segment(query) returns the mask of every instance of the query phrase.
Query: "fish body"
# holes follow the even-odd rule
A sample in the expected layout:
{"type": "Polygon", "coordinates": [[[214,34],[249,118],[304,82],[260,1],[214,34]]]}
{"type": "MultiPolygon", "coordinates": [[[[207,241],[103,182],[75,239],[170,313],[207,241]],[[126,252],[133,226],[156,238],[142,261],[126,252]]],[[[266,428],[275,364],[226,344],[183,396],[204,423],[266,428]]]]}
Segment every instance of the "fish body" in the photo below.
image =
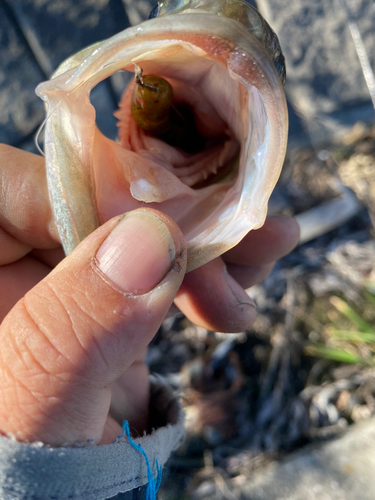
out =
{"type": "Polygon", "coordinates": [[[70,253],[79,242],[104,222],[115,215],[140,207],[148,206],[163,211],[178,223],[184,233],[188,247],[188,270],[194,269],[216,257],[235,245],[251,230],[261,227],[266,216],[268,199],[278,179],[285,155],[288,123],[283,84],[285,73],[282,55],[275,35],[256,10],[240,0],[172,0],[161,2],[152,13],[156,17],[85,49],[64,62],[50,80],[39,85],[36,92],[47,104],[45,139],[46,167],[51,204],[65,252],[70,253]],[[95,110],[89,101],[90,89],[119,70],[133,72],[136,65],[142,69],[145,75],[157,75],[172,84],[175,107],[189,109],[204,145],[199,151],[187,152],[145,132],[137,126],[130,113],[134,82],[125,91],[116,114],[119,121],[119,140],[115,142],[102,135],[95,125],[95,110]]]}

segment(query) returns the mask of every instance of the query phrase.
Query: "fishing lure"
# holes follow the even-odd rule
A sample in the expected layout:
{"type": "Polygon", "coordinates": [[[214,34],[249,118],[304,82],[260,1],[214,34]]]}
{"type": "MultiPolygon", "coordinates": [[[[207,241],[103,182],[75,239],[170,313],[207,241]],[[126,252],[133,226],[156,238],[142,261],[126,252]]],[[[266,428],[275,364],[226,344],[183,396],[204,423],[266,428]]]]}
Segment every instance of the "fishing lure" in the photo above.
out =
{"type": "Polygon", "coordinates": [[[143,77],[141,68],[136,65],[135,80],[136,84],[134,88],[131,103],[131,113],[138,126],[144,130],[159,136],[163,134],[169,130],[171,126],[170,121],[170,114],[171,110],[173,93],[172,86],[164,79],[158,76],[150,75],[143,77]]]}
{"type": "Polygon", "coordinates": [[[189,153],[193,153],[199,151],[203,146],[204,142],[204,138],[198,134],[195,125],[193,116],[188,110],[180,111],[173,104],[173,90],[168,81],[158,76],[152,75],[143,76],[143,71],[139,66],[135,65],[135,85],[133,91],[131,102],[131,115],[139,127],[143,130],[159,138],[172,146],[178,147],[189,153]]]}

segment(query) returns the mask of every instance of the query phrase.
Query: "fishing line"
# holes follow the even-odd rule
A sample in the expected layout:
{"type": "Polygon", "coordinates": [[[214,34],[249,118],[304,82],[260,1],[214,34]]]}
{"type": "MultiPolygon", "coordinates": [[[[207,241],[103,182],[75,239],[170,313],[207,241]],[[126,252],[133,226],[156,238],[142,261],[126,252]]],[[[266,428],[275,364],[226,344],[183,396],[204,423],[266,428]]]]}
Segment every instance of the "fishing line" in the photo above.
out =
{"type": "Polygon", "coordinates": [[[43,157],[45,157],[45,153],[42,149],[39,144],[39,138],[42,131],[44,127],[48,120],[59,105],[61,104],[62,100],[60,100],[56,105],[50,112],[43,121],[37,131],[34,141],[36,147],[43,157]]]}
{"type": "MultiPolygon", "coordinates": [[[[62,98],[49,113],[43,121],[39,127],[34,140],[35,145],[40,154],[44,157],[45,157],[45,153],[39,144],[39,138],[42,131],[48,120],[56,109],[59,107],[63,100],[62,98]]],[[[75,92],[83,85],[87,82],[83,81],[77,85],[71,92],[67,92],[68,97],[69,96],[75,92]]],[[[103,65],[102,69],[105,69],[111,66],[113,66],[113,62],[103,65]]],[[[68,80],[66,83],[70,82],[68,80]]]]}
{"type": "MultiPolygon", "coordinates": [[[[54,112],[60,105],[62,103],[63,99],[61,99],[48,114],[43,121],[37,131],[34,141],[36,147],[43,157],[45,157],[45,153],[42,149],[39,144],[39,138],[42,131],[47,122],[54,112]]],[[[69,96],[82,86],[85,82],[81,82],[80,84],[75,87],[72,91],[67,93],[68,97],[69,96]]]]}
{"type": "Polygon", "coordinates": [[[34,143],[37,149],[42,156],[45,157],[45,154],[39,144],[39,137],[46,122],[46,118],[45,118],[42,123],[39,127],[35,137],[34,139],[34,143]]]}

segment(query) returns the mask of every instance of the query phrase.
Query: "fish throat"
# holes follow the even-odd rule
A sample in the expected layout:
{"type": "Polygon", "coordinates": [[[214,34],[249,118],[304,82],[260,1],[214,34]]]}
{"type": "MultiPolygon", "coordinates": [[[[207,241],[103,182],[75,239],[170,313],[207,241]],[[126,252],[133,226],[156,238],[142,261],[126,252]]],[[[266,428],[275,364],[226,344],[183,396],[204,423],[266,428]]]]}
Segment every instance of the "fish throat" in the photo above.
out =
{"type": "MultiPolygon", "coordinates": [[[[210,61],[205,64],[193,57],[187,65],[185,72],[181,75],[181,65],[172,65],[166,66],[165,61],[154,74],[145,74],[142,68],[135,63],[135,78],[123,95],[117,113],[119,132],[119,141],[122,147],[126,149],[130,147],[141,156],[160,165],[171,173],[185,185],[194,189],[202,189],[217,183],[231,183],[238,173],[240,150],[240,144],[227,121],[227,115],[234,115],[239,105],[221,93],[220,86],[224,83],[219,74],[215,77],[215,72],[220,72],[217,63],[210,61]],[[217,109],[217,102],[221,102],[222,110],[217,109]],[[196,76],[190,75],[193,70],[196,76]]],[[[152,69],[158,69],[154,62],[152,69]]],[[[182,51],[179,46],[180,56],[182,51]]]]}

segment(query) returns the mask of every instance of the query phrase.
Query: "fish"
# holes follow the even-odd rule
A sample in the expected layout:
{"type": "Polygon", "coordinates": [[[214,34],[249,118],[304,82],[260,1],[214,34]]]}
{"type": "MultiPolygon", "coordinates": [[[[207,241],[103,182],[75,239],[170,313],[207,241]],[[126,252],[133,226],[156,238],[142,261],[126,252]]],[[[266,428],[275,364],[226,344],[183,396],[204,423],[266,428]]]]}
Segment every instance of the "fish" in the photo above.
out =
{"type": "Polygon", "coordinates": [[[173,219],[180,227],[187,243],[188,271],[198,268],[238,244],[247,233],[262,226],[266,218],[268,201],[281,172],[287,146],[288,116],[283,85],[285,81],[285,61],[276,35],[258,11],[243,0],[162,0],[154,7],[148,20],[82,50],[62,63],[49,80],[38,85],[36,92],[45,103],[46,111],[44,147],[48,188],[51,206],[65,253],[69,254],[89,234],[112,217],[140,207],[148,207],[162,211],[173,219]],[[141,74],[165,80],[173,88],[171,130],[178,121],[181,126],[175,140],[141,129],[130,112],[141,74]],[[124,91],[116,116],[118,120],[118,139],[112,140],[103,135],[96,126],[95,110],[90,101],[90,92],[98,83],[119,71],[132,73],[131,83],[124,91]]]}

